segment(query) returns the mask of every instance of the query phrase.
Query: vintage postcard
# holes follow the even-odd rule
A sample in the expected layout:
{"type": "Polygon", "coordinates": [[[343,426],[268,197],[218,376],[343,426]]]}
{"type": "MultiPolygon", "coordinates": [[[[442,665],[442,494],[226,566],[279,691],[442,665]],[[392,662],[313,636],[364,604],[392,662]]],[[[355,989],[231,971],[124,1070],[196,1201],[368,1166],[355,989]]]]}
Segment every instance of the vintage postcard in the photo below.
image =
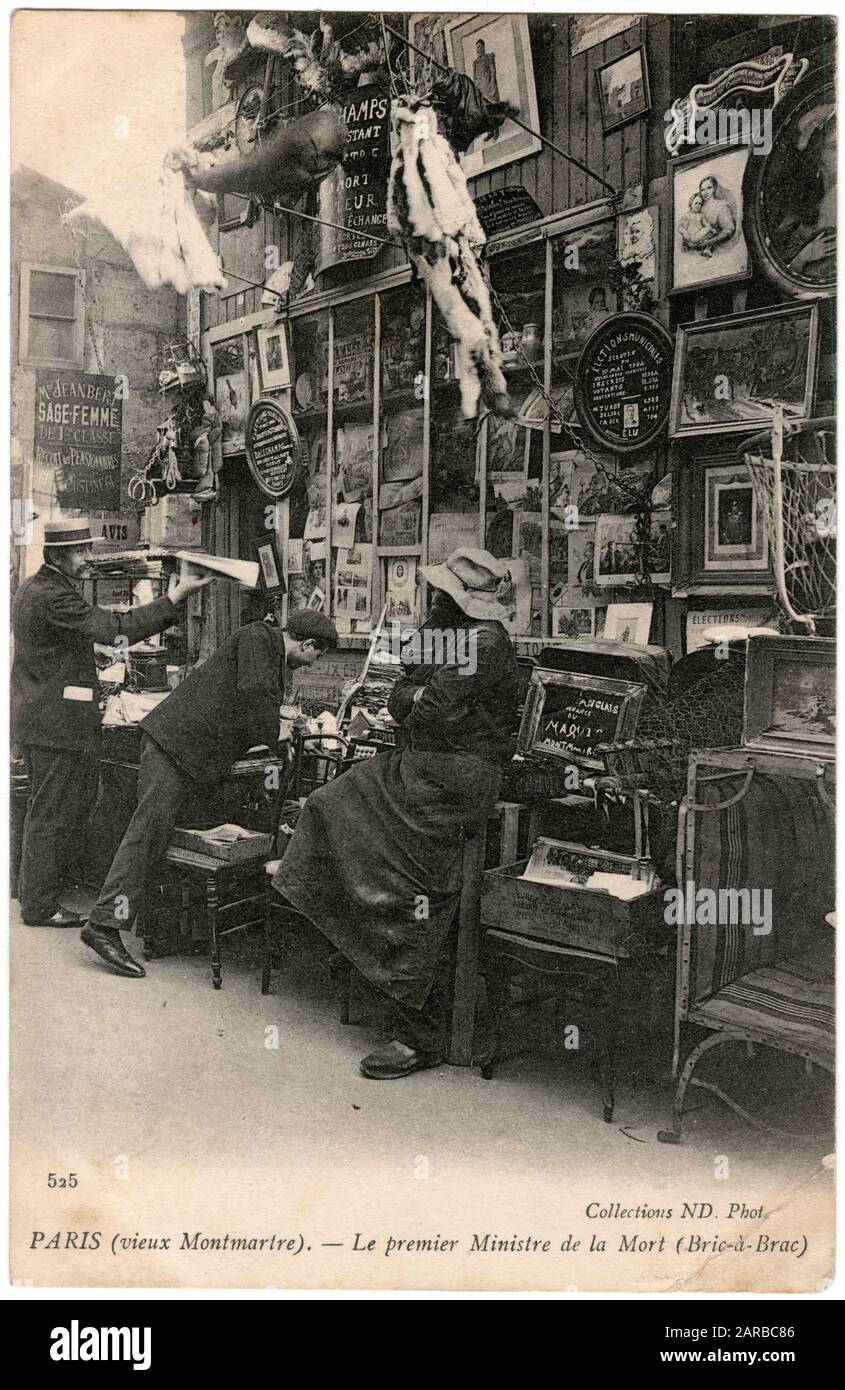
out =
{"type": "MultiPolygon", "coordinates": [[[[546,1297],[824,1297],[834,1278],[836,415],[836,20],[812,14],[564,13],[543,4],[511,12],[19,8],[10,18],[10,783],[10,1276],[15,1299],[125,1290],[278,1297],[546,1297]]],[[[770,1328],[765,1346],[706,1315],[717,1360],[784,1352],[790,1305],[752,1302],[741,1321],[770,1328]]],[[[91,1315],[91,1329],[61,1330],[55,1359],[91,1359],[113,1319],[91,1315]]]]}

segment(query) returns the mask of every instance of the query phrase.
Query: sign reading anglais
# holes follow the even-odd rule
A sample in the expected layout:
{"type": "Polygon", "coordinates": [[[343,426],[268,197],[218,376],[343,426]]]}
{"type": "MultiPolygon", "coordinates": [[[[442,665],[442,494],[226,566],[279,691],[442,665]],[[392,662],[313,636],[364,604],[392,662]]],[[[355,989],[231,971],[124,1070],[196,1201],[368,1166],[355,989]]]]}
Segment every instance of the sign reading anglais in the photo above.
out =
{"type": "Polygon", "coordinates": [[[120,481],[122,426],[122,397],[118,396],[116,378],[67,369],[39,369],[36,378],[34,445],[34,468],[36,477],[47,475],[54,483],[57,502],[64,507],[116,512],[120,510],[120,481]]]}

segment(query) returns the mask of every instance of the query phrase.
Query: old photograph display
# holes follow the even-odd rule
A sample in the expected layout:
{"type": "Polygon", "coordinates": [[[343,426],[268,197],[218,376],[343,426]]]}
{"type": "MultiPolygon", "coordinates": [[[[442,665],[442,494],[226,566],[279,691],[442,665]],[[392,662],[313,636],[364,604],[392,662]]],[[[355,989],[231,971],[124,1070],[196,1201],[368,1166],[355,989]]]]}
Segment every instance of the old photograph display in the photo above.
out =
{"type": "Polygon", "coordinates": [[[11,1275],[23,1288],[395,1293],[814,1295],[833,1277],[833,843],[835,716],[835,23],[818,16],[571,15],[541,7],[528,13],[113,11],[20,11],[12,21],[11,454],[11,1275]],[[623,432],[589,430],[590,352],[623,432]]]}

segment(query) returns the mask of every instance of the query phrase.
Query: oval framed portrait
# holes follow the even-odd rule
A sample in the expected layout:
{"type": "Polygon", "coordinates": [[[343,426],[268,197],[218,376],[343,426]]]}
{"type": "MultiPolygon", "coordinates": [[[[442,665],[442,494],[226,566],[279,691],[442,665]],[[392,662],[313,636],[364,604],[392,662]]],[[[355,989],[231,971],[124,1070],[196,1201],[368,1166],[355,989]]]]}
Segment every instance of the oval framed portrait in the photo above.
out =
{"type": "Polygon", "coordinates": [[[756,263],[769,278],[793,296],[810,297],[835,289],[836,277],[837,168],[836,163],[836,94],[832,79],[821,73],[801,80],[773,113],[771,151],[764,157],[749,158],[744,183],[747,235],[756,263]]]}

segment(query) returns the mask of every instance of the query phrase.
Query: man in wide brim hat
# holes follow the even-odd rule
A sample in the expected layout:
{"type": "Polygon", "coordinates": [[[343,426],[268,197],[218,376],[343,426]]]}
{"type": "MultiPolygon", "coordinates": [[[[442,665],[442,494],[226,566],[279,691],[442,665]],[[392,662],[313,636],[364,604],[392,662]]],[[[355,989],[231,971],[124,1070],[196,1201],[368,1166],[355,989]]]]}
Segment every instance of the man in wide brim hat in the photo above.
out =
{"type": "Polygon", "coordinates": [[[455,550],[444,563],[422,568],[421,574],[432,587],[449,595],[470,618],[482,621],[498,621],[507,626],[515,616],[516,590],[510,562],[497,559],[489,551],[463,547],[455,550]]]}
{"type": "Polygon", "coordinates": [[[90,810],[90,770],[100,723],[94,642],[111,645],[121,637],[129,646],[172,625],[177,619],[176,606],[210,579],[192,575],[186,565],[172,594],[122,614],[88,604],[79,587],[94,543],[88,519],[65,517],[44,522],[43,563],[37,572],[21,584],[12,603],[12,625],[15,648],[11,677],[11,727],[14,744],[25,761],[29,780],[29,800],[24,824],[19,889],[23,919],[29,926],[77,926],[82,919],[59,904],[62,882],[90,810]]]}

